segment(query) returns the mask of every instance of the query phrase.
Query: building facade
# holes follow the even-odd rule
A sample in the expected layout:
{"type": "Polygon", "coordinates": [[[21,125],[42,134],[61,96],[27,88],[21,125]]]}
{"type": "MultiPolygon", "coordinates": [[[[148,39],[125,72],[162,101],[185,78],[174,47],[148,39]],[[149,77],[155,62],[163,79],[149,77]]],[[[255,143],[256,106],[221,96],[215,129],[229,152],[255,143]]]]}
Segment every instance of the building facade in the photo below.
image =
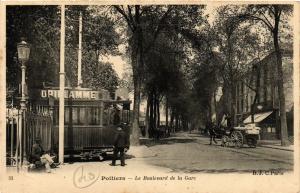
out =
{"type": "MultiPolygon", "coordinates": [[[[252,67],[252,71],[239,81],[236,87],[236,105],[237,111],[236,118],[240,125],[251,123],[253,121],[259,126],[261,127],[261,131],[260,135],[261,139],[280,139],[280,118],[279,109],[278,86],[276,78],[277,71],[276,68],[276,57],[275,52],[272,52],[260,61],[255,61],[251,63],[252,67]]],[[[282,50],[282,57],[284,88],[288,126],[288,131],[289,135],[293,135],[293,62],[293,56],[292,51],[286,50],[282,50]]]]}

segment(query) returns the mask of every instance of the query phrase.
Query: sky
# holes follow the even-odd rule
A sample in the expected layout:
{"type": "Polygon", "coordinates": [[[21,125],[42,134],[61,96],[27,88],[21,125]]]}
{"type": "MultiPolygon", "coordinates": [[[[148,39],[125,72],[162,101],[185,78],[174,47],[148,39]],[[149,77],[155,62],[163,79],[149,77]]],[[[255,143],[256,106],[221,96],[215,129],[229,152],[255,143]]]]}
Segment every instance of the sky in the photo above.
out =
{"type": "Polygon", "coordinates": [[[106,57],[101,60],[104,62],[109,62],[113,64],[113,68],[116,72],[117,73],[119,78],[122,78],[122,75],[125,70],[126,65],[126,61],[121,58],[123,57],[119,56],[108,56],[110,57],[106,57]]]}

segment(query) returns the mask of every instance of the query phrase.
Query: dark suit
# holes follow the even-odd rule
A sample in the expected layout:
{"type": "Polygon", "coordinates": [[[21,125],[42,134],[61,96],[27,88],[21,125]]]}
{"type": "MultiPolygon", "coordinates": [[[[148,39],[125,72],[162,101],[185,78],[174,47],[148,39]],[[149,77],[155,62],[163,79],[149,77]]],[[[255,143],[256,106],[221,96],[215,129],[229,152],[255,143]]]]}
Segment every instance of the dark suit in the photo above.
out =
{"type": "Polygon", "coordinates": [[[41,145],[36,143],[34,145],[33,143],[32,149],[31,160],[29,160],[33,163],[37,162],[35,161],[40,161],[40,157],[44,154],[44,151],[41,145]]]}
{"type": "Polygon", "coordinates": [[[125,148],[129,148],[129,142],[128,137],[124,131],[118,129],[116,132],[114,139],[114,152],[112,161],[112,165],[116,165],[115,164],[117,157],[117,156],[120,151],[120,155],[121,165],[124,166],[125,166],[125,161],[124,150],[125,148]]]}
{"type": "Polygon", "coordinates": [[[210,146],[212,143],[213,140],[215,144],[216,143],[217,143],[215,139],[216,136],[215,127],[212,122],[207,122],[206,126],[206,130],[207,128],[209,133],[210,139],[210,146]]]}

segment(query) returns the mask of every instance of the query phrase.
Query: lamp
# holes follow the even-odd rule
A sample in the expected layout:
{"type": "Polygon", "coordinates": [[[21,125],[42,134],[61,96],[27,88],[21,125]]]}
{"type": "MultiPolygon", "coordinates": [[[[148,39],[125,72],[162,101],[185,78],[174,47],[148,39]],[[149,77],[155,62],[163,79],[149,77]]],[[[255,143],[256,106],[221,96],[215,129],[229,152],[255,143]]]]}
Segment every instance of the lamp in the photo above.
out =
{"type": "Polygon", "coordinates": [[[23,39],[25,38],[21,38],[21,42],[17,44],[18,58],[18,59],[21,63],[22,65],[26,63],[28,61],[30,52],[30,47],[28,43],[23,39]]]}
{"type": "Polygon", "coordinates": [[[25,38],[21,38],[21,42],[17,44],[18,59],[21,64],[21,71],[22,75],[21,84],[21,101],[20,106],[21,104],[21,110],[25,110],[26,108],[26,99],[25,92],[26,84],[25,79],[26,65],[25,65],[29,58],[30,52],[30,45],[23,39],[25,38]]]}

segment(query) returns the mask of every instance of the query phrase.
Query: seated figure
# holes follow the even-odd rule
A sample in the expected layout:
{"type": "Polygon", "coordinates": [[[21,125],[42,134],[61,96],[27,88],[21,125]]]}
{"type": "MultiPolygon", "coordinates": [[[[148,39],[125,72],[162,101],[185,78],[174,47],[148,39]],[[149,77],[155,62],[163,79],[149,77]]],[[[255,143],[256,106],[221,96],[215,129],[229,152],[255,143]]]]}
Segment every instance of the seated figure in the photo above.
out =
{"type": "Polygon", "coordinates": [[[30,161],[33,165],[34,163],[36,167],[39,167],[43,165],[46,167],[46,172],[50,173],[51,171],[51,167],[56,167],[60,164],[58,163],[54,163],[53,159],[54,159],[55,156],[52,156],[52,157],[44,151],[42,146],[41,145],[41,139],[36,137],[35,142],[32,147],[32,153],[30,157],[30,161]]]}

